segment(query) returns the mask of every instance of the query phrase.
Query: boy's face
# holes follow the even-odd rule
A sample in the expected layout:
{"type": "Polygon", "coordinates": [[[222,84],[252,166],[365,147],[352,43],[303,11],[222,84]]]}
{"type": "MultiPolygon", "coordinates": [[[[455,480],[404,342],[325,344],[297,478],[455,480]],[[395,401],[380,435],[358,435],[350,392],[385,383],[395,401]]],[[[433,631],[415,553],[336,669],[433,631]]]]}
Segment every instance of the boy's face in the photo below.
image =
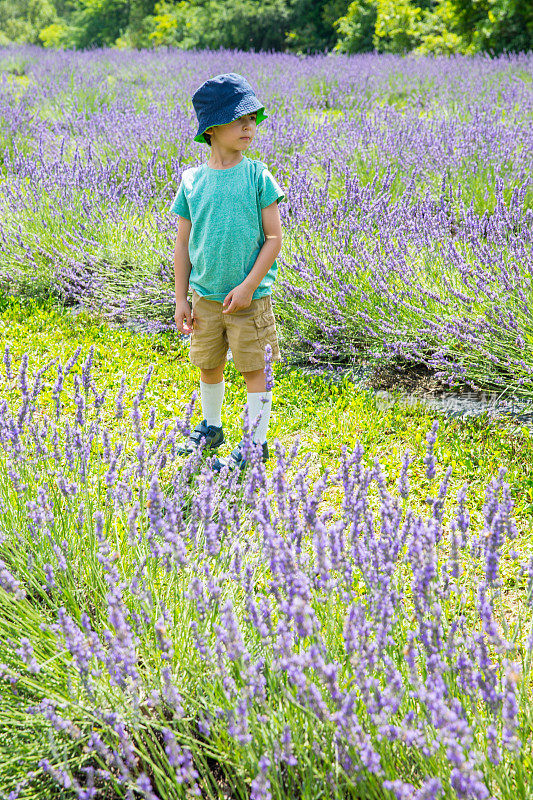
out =
{"type": "Polygon", "coordinates": [[[212,126],[205,132],[211,135],[211,144],[214,141],[218,144],[229,149],[243,150],[249,147],[255,135],[257,126],[256,122],[257,112],[252,112],[224,125],[212,126]]]}

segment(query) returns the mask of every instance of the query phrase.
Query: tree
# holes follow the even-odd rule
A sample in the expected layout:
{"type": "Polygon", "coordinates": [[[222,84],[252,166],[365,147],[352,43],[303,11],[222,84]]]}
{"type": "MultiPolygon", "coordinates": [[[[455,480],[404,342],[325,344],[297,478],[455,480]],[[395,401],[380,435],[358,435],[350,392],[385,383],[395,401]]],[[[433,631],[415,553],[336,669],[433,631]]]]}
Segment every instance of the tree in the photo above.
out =
{"type": "Polygon", "coordinates": [[[125,31],[115,42],[118,47],[131,47],[140,48],[150,46],[149,34],[151,30],[150,21],[155,11],[156,0],[130,0],[129,5],[128,24],[125,31]]]}
{"type": "MultiPolygon", "coordinates": [[[[533,4],[524,0],[501,0],[492,11],[493,25],[488,39],[487,48],[495,54],[514,51],[515,52],[528,51],[533,48],[533,4]]],[[[492,15],[489,11],[489,21],[492,15]]]]}
{"type": "Polygon", "coordinates": [[[185,49],[196,48],[319,52],[326,50],[347,53],[371,51],[401,53],[413,50],[418,53],[465,53],[488,52],[496,55],[503,52],[531,50],[533,43],[533,3],[529,0],[207,0],[206,0],[0,0],[0,43],[40,43],[47,47],[71,46],[82,48],[93,46],[144,47],[170,45],[185,49]]]}
{"type": "Polygon", "coordinates": [[[485,50],[496,54],[507,51],[518,51],[531,49],[533,42],[533,6],[525,0],[450,0],[454,21],[454,28],[471,47],[473,51],[485,50]]]}
{"type": "Polygon", "coordinates": [[[8,41],[19,43],[39,43],[39,33],[44,28],[57,20],[56,8],[50,0],[5,0],[0,1],[0,29],[8,41]]]}
{"type": "Polygon", "coordinates": [[[422,11],[420,7],[414,5],[408,0],[376,0],[377,6],[377,14],[374,38],[374,47],[380,52],[403,53],[412,50],[420,41],[420,33],[419,26],[422,16],[422,11]]]}
{"type": "Polygon", "coordinates": [[[454,13],[450,0],[439,0],[434,6],[426,10],[419,27],[420,35],[420,42],[415,52],[422,54],[448,55],[454,53],[467,54],[472,51],[472,47],[456,29],[454,21],[454,13]]]}
{"type": "Polygon", "coordinates": [[[226,2],[219,2],[215,0],[181,0],[178,4],[163,0],[157,3],[148,38],[155,45],[166,44],[186,48],[236,48],[244,50],[283,50],[288,32],[289,10],[286,0],[233,0],[226,2]]]}
{"type": "Polygon", "coordinates": [[[338,42],[335,49],[339,52],[353,53],[371,51],[401,53],[411,50],[419,42],[420,34],[419,28],[423,13],[422,9],[407,0],[356,0],[350,4],[345,16],[337,21],[336,25],[339,36],[338,42]]]}
{"type": "Polygon", "coordinates": [[[130,4],[129,0],[78,0],[79,4],[73,15],[74,28],[78,31],[75,35],[75,43],[77,47],[82,48],[93,46],[99,46],[114,45],[119,36],[126,30],[129,20],[130,4]]]}
{"type": "Polygon", "coordinates": [[[68,46],[71,42],[72,31],[68,26],[61,22],[55,22],[42,29],[39,33],[39,39],[45,48],[50,48],[57,49],[64,46],[68,46]]]}
{"type": "Polygon", "coordinates": [[[324,23],[331,31],[335,31],[335,23],[341,16],[345,15],[350,4],[350,0],[328,0],[323,4],[322,15],[324,23]]]}
{"type": "Polygon", "coordinates": [[[217,46],[216,42],[221,42],[218,46],[248,50],[280,50],[284,48],[289,26],[289,10],[286,0],[231,0],[233,2],[213,3],[214,11],[214,22],[217,28],[215,37],[211,46],[217,46]]]}
{"type": "Polygon", "coordinates": [[[335,50],[342,53],[349,53],[368,52],[374,50],[374,40],[377,17],[377,5],[375,0],[356,0],[349,5],[345,15],[337,20],[334,24],[338,34],[335,50]]]}
{"type": "Polygon", "coordinates": [[[326,2],[322,0],[290,0],[290,32],[287,38],[287,45],[290,50],[302,52],[317,52],[333,48],[337,38],[334,24],[339,14],[344,14],[348,6],[347,0],[330,0],[326,2]]]}

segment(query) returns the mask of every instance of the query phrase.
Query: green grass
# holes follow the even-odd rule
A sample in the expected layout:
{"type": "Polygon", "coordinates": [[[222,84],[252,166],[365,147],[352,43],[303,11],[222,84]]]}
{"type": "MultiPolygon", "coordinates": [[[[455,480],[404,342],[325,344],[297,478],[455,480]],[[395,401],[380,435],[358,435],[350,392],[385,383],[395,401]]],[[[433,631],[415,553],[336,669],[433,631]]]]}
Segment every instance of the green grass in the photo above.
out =
{"type": "MultiPolygon", "coordinates": [[[[199,372],[189,361],[187,347],[178,335],[170,333],[148,336],[109,326],[105,321],[84,313],[73,316],[51,301],[41,302],[4,298],[0,303],[0,340],[9,347],[16,362],[25,351],[29,354],[31,370],[36,370],[57,355],[65,362],[79,345],[85,353],[94,345],[94,369],[100,386],[115,394],[123,373],[133,391],[140,384],[149,366],[155,369],[147,393],[147,403],[155,408],[159,421],[181,415],[193,392],[198,390],[199,372]]],[[[384,411],[373,391],[359,389],[348,377],[335,383],[292,369],[280,362],[275,367],[275,387],[269,439],[278,438],[282,444],[289,445],[298,437],[316,472],[336,467],[343,446],[351,448],[359,441],[366,450],[368,463],[376,457],[389,469],[389,478],[397,475],[404,450],[410,449],[416,461],[425,453],[425,435],[436,415],[422,406],[405,409],[400,400],[384,411]]],[[[517,502],[517,511],[525,524],[533,518],[533,440],[529,429],[511,423],[495,422],[483,416],[471,420],[441,419],[437,452],[442,470],[452,465],[454,480],[458,487],[467,480],[475,496],[501,466],[505,468],[517,502]]],[[[229,451],[241,437],[241,414],[246,398],[245,383],[230,361],[226,368],[226,390],[223,421],[227,442],[224,451],[229,451]]],[[[200,420],[200,408],[198,403],[194,418],[200,420]]]]}

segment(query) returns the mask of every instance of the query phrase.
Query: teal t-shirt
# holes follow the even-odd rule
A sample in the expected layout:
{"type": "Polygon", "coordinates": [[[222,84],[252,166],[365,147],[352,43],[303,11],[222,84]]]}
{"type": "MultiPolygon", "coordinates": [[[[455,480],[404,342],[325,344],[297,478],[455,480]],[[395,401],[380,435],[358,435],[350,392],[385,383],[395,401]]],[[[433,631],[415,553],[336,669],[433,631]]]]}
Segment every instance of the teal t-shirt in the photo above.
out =
{"type": "MultiPolygon", "coordinates": [[[[221,302],[231,290],[241,283],[250,272],[265,240],[260,210],[276,201],[284,200],[285,195],[266,165],[255,159],[244,156],[235,166],[224,169],[214,169],[205,164],[187,169],[183,172],[178,191],[170,207],[172,212],[191,221],[192,225],[189,240],[189,255],[192,266],[189,284],[199,295],[221,302]]],[[[253,294],[253,300],[270,294],[277,274],[277,262],[275,261],[253,294]]]]}

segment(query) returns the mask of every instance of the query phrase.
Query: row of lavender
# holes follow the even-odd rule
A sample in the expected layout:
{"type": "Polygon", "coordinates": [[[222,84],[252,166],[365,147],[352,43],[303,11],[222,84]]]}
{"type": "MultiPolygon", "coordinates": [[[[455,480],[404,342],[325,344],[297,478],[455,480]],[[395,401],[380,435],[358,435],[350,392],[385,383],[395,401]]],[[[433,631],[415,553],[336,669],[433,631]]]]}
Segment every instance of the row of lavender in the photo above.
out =
{"type": "Polygon", "coordinates": [[[172,246],[176,228],[167,210],[184,168],[206,159],[206,148],[190,142],[195,129],[190,96],[202,78],[230,69],[247,75],[271,114],[258,130],[256,155],[268,164],[286,190],[287,202],[280,206],[285,233],[281,278],[276,297],[278,314],[284,325],[285,354],[292,360],[343,366],[360,360],[427,365],[444,380],[530,395],[533,389],[531,302],[531,177],[533,138],[525,110],[531,103],[532,57],[424,59],[376,56],[300,58],[281,54],[142,52],[49,53],[24,48],[0,52],[0,135],[3,145],[0,238],[0,285],[5,292],[53,293],[67,302],[81,302],[112,317],[138,317],[155,329],[172,329],[172,246]]]}
{"type": "MultiPolygon", "coordinates": [[[[135,392],[123,383],[114,398],[101,393],[92,373],[92,353],[77,353],[65,364],[55,359],[30,377],[28,355],[15,365],[6,349],[0,374],[0,730],[29,730],[32,744],[0,767],[1,787],[8,798],[52,796],[51,783],[63,788],[66,799],[228,797],[256,800],[328,797],[505,800],[530,797],[528,766],[531,762],[531,609],[515,603],[513,624],[505,616],[500,569],[502,555],[514,555],[517,537],[509,490],[502,473],[487,486],[481,525],[471,525],[467,487],[450,497],[450,474],[438,466],[437,425],[427,434],[426,474],[427,514],[420,516],[409,492],[410,460],[406,453],[397,487],[388,484],[378,462],[369,460],[360,447],[344,452],[338,469],[313,481],[296,445],[290,453],[277,446],[270,475],[247,438],[252,468],[240,483],[236,473],[217,476],[199,454],[180,464],[175,448],[187,431],[194,401],[183,418],[161,423],[144,399],[151,372],[135,392]]],[[[531,601],[533,560],[522,568],[531,601]]]]}

